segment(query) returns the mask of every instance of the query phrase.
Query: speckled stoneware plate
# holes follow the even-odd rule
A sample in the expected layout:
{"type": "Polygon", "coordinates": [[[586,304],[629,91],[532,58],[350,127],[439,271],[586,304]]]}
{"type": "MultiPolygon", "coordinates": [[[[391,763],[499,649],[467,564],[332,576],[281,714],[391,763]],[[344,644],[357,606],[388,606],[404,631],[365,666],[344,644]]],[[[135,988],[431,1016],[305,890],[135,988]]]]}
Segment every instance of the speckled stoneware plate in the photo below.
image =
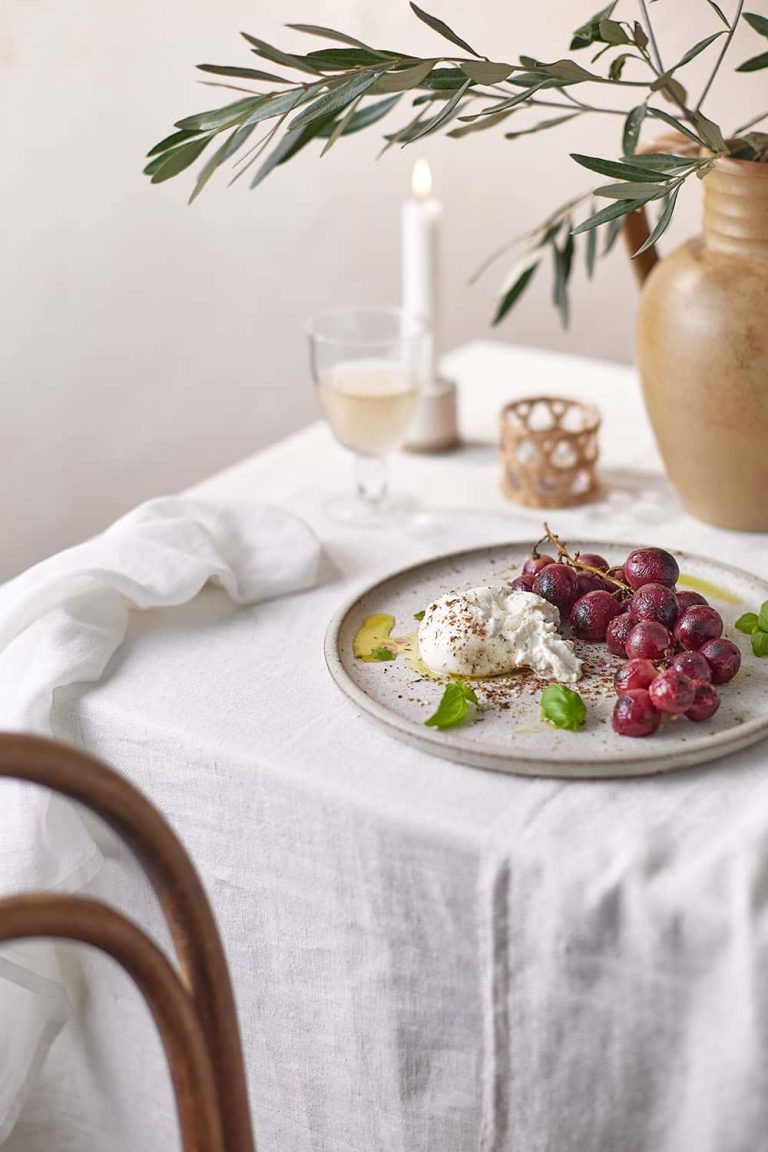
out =
{"type": "MultiPolygon", "coordinates": [[[[404,570],[372,586],[338,613],[328,627],[325,644],[326,662],[340,690],[389,734],[433,754],[476,767],[525,775],[576,778],[622,777],[658,773],[701,764],[735,751],[768,736],[768,660],[752,656],[749,637],[734,631],[734,621],[745,611],[755,611],[768,596],[768,583],[738,569],[688,553],[674,552],[682,573],[678,586],[700,590],[724,618],[724,634],[740,646],[744,660],[736,679],[721,688],[721,708],[708,723],[666,719],[656,735],[638,740],[615,735],[609,723],[615,698],[611,681],[620,660],[610,655],[604,645],[576,643],[577,652],[586,663],[586,674],[578,686],[588,706],[587,724],[579,733],[557,729],[541,720],[538,702],[544,682],[527,673],[472,682],[481,703],[477,720],[473,725],[440,731],[424,726],[443,693],[444,682],[423,677],[402,651],[393,661],[368,663],[353,655],[353,638],[366,617],[380,613],[395,616],[394,637],[407,637],[419,627],[414,615],[444,593],[512,578],[530,553],[530,543],[514,543],[444,556],[404,570]]],[[[571,551],[598,552],[612,563],[620,563],[635,545],[569,540],[571,551]]]]}

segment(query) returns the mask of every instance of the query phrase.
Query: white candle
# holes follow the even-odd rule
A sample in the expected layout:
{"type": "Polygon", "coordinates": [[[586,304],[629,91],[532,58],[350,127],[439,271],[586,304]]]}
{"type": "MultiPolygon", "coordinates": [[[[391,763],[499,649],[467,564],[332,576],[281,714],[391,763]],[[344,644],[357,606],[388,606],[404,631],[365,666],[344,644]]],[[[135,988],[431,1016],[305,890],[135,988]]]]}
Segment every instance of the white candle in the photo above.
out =
{"type": "Polygon", "coordinates": [[[424,391],[433,392],[437,386],[435,364],[439,343],[439,235],[442,205],[432,194],[432,178],[427,160],[419,159],[414,168],[412,183],[412,197],[404,202],[402,210],[402,294],[403,308],[406,314],[426,320],[430,334],[426,342],[425,357],[420,384],[424,391]]]}

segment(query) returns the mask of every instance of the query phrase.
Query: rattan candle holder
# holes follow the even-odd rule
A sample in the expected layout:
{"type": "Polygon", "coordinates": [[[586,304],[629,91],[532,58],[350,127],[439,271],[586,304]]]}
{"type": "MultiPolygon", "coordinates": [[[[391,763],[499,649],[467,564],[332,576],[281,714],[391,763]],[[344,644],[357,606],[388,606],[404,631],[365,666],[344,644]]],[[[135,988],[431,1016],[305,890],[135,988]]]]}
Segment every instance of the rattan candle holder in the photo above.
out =
{"type": "Polygon", "coordinates": [[[501,414],[501,457],[503,471],[501,489],[506,497],[522,505],[543,508],[579,505],[593,500],[597,494],[596,464],[598,456],[597,435],[601,420],[599,412],[592,406],[568,399],[541,396],[512,402],[503,408],[501,414]]]}

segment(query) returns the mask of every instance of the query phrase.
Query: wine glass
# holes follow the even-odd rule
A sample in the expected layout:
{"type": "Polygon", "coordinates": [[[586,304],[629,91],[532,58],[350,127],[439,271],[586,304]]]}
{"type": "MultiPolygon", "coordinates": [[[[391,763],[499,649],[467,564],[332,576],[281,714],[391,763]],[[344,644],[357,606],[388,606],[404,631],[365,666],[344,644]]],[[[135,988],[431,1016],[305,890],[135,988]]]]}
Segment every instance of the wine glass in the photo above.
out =
{"type": "Polygon", "coordinates": [[[326,509],[334,520],[365,527],[382,526],[404,517],[413,509],[415,502],[392,498],[388,490],[385,456],[402,445],[416,410],[420,368],[427,334],[426,323],[395,308],[349,307],[321,313],[307,324],[312,375],[323,412],[338,442],[354,454],[355,493],[334,498],[326,509]]]}

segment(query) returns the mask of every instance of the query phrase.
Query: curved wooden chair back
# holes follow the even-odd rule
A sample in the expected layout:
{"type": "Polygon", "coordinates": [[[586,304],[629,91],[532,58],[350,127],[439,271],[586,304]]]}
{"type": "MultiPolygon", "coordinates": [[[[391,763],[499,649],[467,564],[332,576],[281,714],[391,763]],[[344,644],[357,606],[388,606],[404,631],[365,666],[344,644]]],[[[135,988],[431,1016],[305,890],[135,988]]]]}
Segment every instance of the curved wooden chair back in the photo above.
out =
{"type": "Polygon", "coordinates": [[[50,937],[80,941],[108,953],[126,970],[144,996],[159,1032],[170,1068],[185,1152],[255,1152],[240,1036],[228,967],[214,917],[198,875],[186,851],[156,808],[130,783],[108,767],[74,747],[35,736],[0,734],[0,776],[38,784],[80,803],[102,818],[129,846],[146,873],[158,897],[173,940],[178,963],[178,971],[140,928],[102,902],[69,895],[27,894],[0,899],[0,942],[32,937],[50,937]]]}

